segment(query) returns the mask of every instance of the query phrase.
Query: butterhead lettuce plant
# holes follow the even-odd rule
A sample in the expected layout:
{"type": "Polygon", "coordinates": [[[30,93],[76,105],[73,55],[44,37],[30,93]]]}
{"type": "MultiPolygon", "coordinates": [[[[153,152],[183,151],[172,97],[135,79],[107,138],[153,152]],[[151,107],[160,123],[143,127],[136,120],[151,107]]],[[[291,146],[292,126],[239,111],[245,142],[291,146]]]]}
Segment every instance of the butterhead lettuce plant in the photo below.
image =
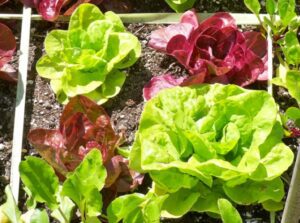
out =
{"type": "Polygon", "coordinates": [[[74,12],[71,17],[68,30],[54,30],[49,33],[45,40],[45,47],[46,55],[39,59],[36,68],[40,76],[50,79],[51,87],[56,94],[59,101],[66,104],[69,98],[78,95],[84,95],[94,100],[99,104],[103,103],[109,98],[118,94],[125,80],[126,76],[121,70],[134,64],[141,53],[141,46],[137,38],[132,34],[126,31],[119,17],[111,11],[104,14],[95,6],[91,4],[81,4],[74,12]]]}
{"type": "Polygon", "coordinates": [[[168,195],[162,205],[163,216],[179,217],[189,211],[206,212],[221,216],[224,210],[220,209],[220,203],[224,198],[228,207],[228,200],[234,205],[262,204],[266,210],[277,210],[283,207],[281,201],[284,195],[284,187],[280,176],[293,162],[293,153],[281,140],[283,136],[283,129],[279,120],[277,106],[273,98],[266,91],[247,90],[235,85],[223,85],[219,84],[209,85],[204,84],[199,86],[189,87],[177,87],[163,90],[155,97],[146,103],[129,159],[131,168],[142,173],[149,173],[154,183],[154,190],[157,195],[168,195]]]}

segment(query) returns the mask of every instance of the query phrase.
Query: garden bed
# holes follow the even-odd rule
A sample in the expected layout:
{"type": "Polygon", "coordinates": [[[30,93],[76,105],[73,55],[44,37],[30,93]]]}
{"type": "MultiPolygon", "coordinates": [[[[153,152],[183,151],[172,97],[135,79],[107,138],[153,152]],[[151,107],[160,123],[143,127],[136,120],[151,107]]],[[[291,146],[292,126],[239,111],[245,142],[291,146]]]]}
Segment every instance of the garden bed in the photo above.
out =
{"type": "MultiPolygon", "coordinates": [[[[187,74],[186,70],[172,58],[147,47],[150,32],[163,25],[127,24],[127,29],[139,38],[142,45],[142,55],[135,65],[126,70],[127,77],[124,85],[120,93],[103,105],[106,110],[111,117],[111,121],[114,128],[117,132],[125,134],[126,141],[125,145],[132,145],[144,104],[142,92],[144,85],[154,76],[161,75],[168,72],[180,76],[187,74]]],[[[41,21],[32,23],[31,34],[29,73],[27,82],[26,101],[25,128],[23,145],[24,145],[23,155],[37,155],[37,152],[31,147],[26,138],[26,136],[30,129],[39,128],[45,128],[54,129],[58,127],[59,119],[63,106],[58,103],[48,81],[38,76],[34,66],[43,53],[43,42],[48,30],[66,27],[66,23],[58,23],[54,24],[41,21]]],[[[13,130],[13,112],[16,94],[16,86],[0,83],[0,95],[3,99],[0,103],[0,113],[6,117],[2,119],[0,125],[0,168],[1,173],[0,184],[0,203],[3,203],[3,193],[5,185],[9,183],[9,176],[12,134],[13,130]]],[[[241,12],[247,11],[245,7],[237,1],[232,0],[226,5],[217,1],[201,1],[194,7],[202,12],[222,11],[241,12]]],[[[238,208],[245,222],[251,222],[264,223],[269,222],[269,213],[265,211],[259,206],[251,206],[246,208],[238,208]]],[[[169,12],[170,10],[163,1],[157,1],[154,5],[152,1],[145,0],[144,4],[139,2],[138,4],[133,3],[134,6],[141,5],[141,8],[134,8],[134,12],[169,12]]],[[[282,111],[288,107],[296,103],[283,88],[274,88],[274,96],[282,111]]],[[[196,213],[189,213],[181,219],[162,221],[166,223],[181,222],[185,223],[190,222],[221,222],[207,216],[196,213]]],[[[286,142],[293,150],[296,154],[296,148],[300,145],[300,141],[295,139],[287,139],[286,142]]],[[[254,84],[248,88],[257,89],[266,89],[266,85],[260,85],[254,84]]],[[[285,176],[286,181],[290,181],[292,169],[291,167],[285,176]]],[[[281,217],[281,213],[277,213],[276,222],[280,222],[281,217]]],[[[24,202],[24,193],[21,193],[21,202],[24,202]]],[[[288,184],[286,183],[286,192],[288,189],[288,184]]]]}
{"type": "MultiPolygon", "coordinates": [[[[152,75],[160,75],[169,72],[181,77],[188,72],[174,59],[164,54],[155,51],[147,46],[150,32],[163,25],[128,24],[128,31],[133,33],[138,37],[142,44],[143,52],[141,57],[135,65],[125,71],[128,75],[124,85],[120,93],[115,97],[103,105],[108,113],[111,117],[111,121],[116,131],[120,133],[124,131],[126,140],[125,144],[132,145],[134,139],[134,135],[137,129],[141,113],[143,109],[144,103],[142,96],[142,91],[145,84],[151,79],[152,75]]],[[[38,76],[35,70],[35,64],[41,56],[43,52],[43,42],[47,32],[53,28],[53,24],[44,22],[33,22],[32,27],[30,54],[31,61],[27,84],[26,105],[25,130],[24,137],[24,150],[23,155],[38,155],[36,150],[30,146],[26,138],[29,130],[36,128],[42,128],[53,129],[58,128],[59,120],[63,107],[60,103],[58,103],[50,86],[49,81],[38,76]]],[[[255,207],[239,208],[240,212],[246,222],[250,222],[265,223],[269,222],[269,213],[265,211],[259,206],[255,207]]],[[[189,222],[219,222],[221,221],[196,213],[191,213],[180,219],[162,221],[166,223],[189,222]]],[[[285,90],[276,88],[277,99],[281,104],[283,109],[294,102],[285,90]]],[[[249,87],[255,89],[266,89],[266,83],[264,84],[255,84],[249,87]]],[[[294,139],[287,142],[295,149],[298,144],[294,139]]],[[[21,200],[25,201],[25,194],[21,193],[21,200]]],[[[65,26],[65,24],[59,24],[55,28],[60,28],[65,26]]],[[[280,222],[280,213],[278,213],[278,222],[280,222]]],[[[292,168],[288,174],[290,179],[292,168]]],[[[10,153],[6,154],[9,158],[10,153]]]]}

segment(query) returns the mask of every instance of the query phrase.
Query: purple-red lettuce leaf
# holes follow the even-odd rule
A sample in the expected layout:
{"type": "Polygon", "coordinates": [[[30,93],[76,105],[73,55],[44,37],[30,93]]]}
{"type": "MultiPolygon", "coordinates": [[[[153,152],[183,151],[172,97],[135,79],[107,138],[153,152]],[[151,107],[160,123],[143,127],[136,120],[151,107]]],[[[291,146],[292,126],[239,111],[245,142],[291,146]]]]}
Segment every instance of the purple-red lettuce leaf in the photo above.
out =
{"type": "Polygon", "coordinates": [[[104,190],[102,191],[103,197],[103,202],[106,207],[113,200],[118,196],[118,193],[123,193],[134,190],[136,188],[140,185],[142,184],[144,177],[145,176],[135,171],[130,170],[128,166],[129,165],[129,161],[123,157],[119,155],[115,155],[106,166],[107,172],[107,176],[104,190]]]}
{"type": "Polygon", "coordinates": [[[8,0],[0,0],[0,6],[8,2],[8,0]]]}
{"type": "Polygon", "coordinates": [[[292,127],[294,128],[290,128],[291,133],[291,137],[298,138],[296,137],[300,137],[300,128],[296,127],[292,127]]]}
{"type": "Polygon", "coordinates": [[[198,26],[198,21],[197,17],[194,16],[194,12],[192,11],[187,11],[181,19],[180,23],[171,25],[164,28],[161,28],[151,33],[151,37],[149,41],[148,45],[153,48],[161,51],[166,53],[166,49],[169,42],[173,37],[178,36],[182,36],[186,38],[186,39],[189,38],[192,33],[198,26]]]}
{"type": "Polygon", "coordinates": [[[68,0],[22,0],[23,4],[29,7],[32,7],[36,8],[39,14],[42,15],[43,19],[50,21],[52,21],[56,20],[59,15],[62,8],[65,5],[70,1],[68,0]]]}
{"type": "Polygon", "coordinates": [[[89,151],[96,148],[101,151],[102,155],[103,163],[107,170],[108,174],[105,187],[109,187],[114,193],[132,190],[138,186],[141,182],[141,175],[128,169],[128,160],[117,154],[115,149],[120,143],[121,137],[115,133],[111,125],[109,117],[103,108],[84,96],[78,96],[71,99],[65,108],[61,116],[59,129],[55,130],[43,129],[35,129],[30,131],[28,135],[28,140],[44,159],[54,167],[61,179],[78,166],[89,151]]]}
{"type": "Polygon", "coordinates": [[[179,85],[183,82],[185,78],[182,77],[178,78],[175,77],[168,73],[168,74],[153,77],[145,86],[143,89],[143,96],[146,101],[149,100],[156,95],[159,91],[163,89],[168,88],[174,87],[179,85]]]}
{"type": "Polygon", "coordinates": [[[179,23],[155,30],[150,37],[149,46],[159,51],[172,56],[189,71],[191,77],[186,79],[182,85],[186,86],[191,84],[212,83],[233,83],[242,86],[246,86],[258,80],[267,80],[267,42],[261,33],[253,31],[249,32],[242,32],[237,26],[234,19],[229,13],[221,12],[214,15],[200,23],[194,10],[184,13],[179,23]]]}
{"type": "Polygon", "coordinates": [[[43,19],[50,21],[53,21],[59,16],[60,12],[60,11],[63,6],[67,1],[68,0],[41,0],[40,2],[39,0],[38,9],[37,7],[38,12],[42,15],[43,19]]]}
{"type": "Polygon", "coordinates": [[[101,5],[106,11],[123,12],[123,13],[128,12],[132,10],[132,6],[129,0],[121,0],[123,1],[117,0],[79,0],[75,1],[65,0],[22,0],[23,4],[29,7],[36,8],[36,9],[40,15],[42,15],[43,19],[50,21],[52,21],[56,20],[59,15],[62,14],[70,16],[76,9],[78,6],[84,3],[90,3],[96,5],[101,5]]]}
{"type": "Polygon", "coordinates": [[[136,172],[129,169],[128,166],[129,163],[128,160],[120,155],[116,155],[109,161],[106,167],[107,167],[108,176],[106,180],[106,187],[110,187],[115,189],[115,191],[122,192],[126,192],[135,189],[138,185],[142,184],[143,176],[136,172]]]}
{"type": "Polygon", "coordinates": [[[16,48],[16,43],[15,38],[11,30],[5,25],[1,23],[0,24],[0,67],[1,67],[5,64],[11,60],[16,48]]]}
{"type": "Polygon", "coordinates": [[[9,64],[5,64],[4,66],[0,68],[0,79],[10,82],[15,83],[17,82],[17,79],[18,75],[16,70],[9,64]]]}
{"type": "Polygon", "coordinates": [[[8,64],[12,59],[16,49],[16,42],[15,37],[9,27],[1,23],[0,24],[0,78],[11,82],[16,82],[17,80],[17,73],[12,66],[8,64]]]}

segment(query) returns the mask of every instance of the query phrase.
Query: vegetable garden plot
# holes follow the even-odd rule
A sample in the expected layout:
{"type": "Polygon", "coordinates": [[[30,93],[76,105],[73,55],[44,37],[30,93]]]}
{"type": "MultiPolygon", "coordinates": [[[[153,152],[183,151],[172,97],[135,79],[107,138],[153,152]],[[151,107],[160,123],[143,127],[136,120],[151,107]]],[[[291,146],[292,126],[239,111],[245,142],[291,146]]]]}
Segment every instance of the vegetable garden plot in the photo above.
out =
{"type": "MultiPolygon", "coordinates": [[[[127,100],[125,103],[126,106],[131,107],[129,106],[134,106],[134,105],[138,100],[134,101],[136,100],[127,100]]],[[[227,205],[226,202],[227,201],[220,201],[220,205],[227,205]]],[[[134,87],[130,86],[130,82],[127,84],[129,85],[129,89],[134,89],[134,87]]],[[[152,199],[150,195],[145,198],[147,199],[152,199]]],[[[172,66],[168,67],[165,69],[169,69],[171,68],[172,70],[172,66]]],[[[115,98],[117,99],[113,99],[117,101],[121,99],[115,98]]],[[[112,108],[113,112],[113,113],[117,111],[114,111],[114,108],[112,108]]],[[[135,78],[136,77],[132,77],[133,81],[135,78]]],[[[180,66],[178,69],[182,69],[180,66]]],[[[110,107],[109,103],[107,106],[110,107]]],[[[123,90],[126,91],[126,88],[123,90]]],[[[132,71],[131,69],[128,71],[132,71]]],[[[127,112],[125,111],[123,110],[123,112],[127,112]]],[[[120,115],[119,117],[122,119],[120,115]]],[[[135,126],[132,128],[136,128],[135,126]]],[[[130,73],[129,78],[131,75],[130,73]]],[[[141,106],[142,108],[142,105],[138,105],[141,106]]],[[[143,67],[143,65],[140,66],[143,67]]],[[[141,100],[141,98],[138,99],[141,100]]],[[[173,60],[172,62],[174,62],[173,60]]],[[[137,71],[136,73],[138,73],[137,71]]],[[[141,97],[140,95],[139,97],[141,97]]],[[[129,99],[131,99],[130,97],[129,99]]],[[[110,106],[112,107],[114,106],[110,106]]],[[[121,127],[120,129],[122,129],[121,127]]],[[[121,93],[122,95],[122,92],[121,93]]],[[[113,102],[114,104],[114,101],[113,102]]],[[[123,103],[124,105],[124,102],[123,103]]]]}

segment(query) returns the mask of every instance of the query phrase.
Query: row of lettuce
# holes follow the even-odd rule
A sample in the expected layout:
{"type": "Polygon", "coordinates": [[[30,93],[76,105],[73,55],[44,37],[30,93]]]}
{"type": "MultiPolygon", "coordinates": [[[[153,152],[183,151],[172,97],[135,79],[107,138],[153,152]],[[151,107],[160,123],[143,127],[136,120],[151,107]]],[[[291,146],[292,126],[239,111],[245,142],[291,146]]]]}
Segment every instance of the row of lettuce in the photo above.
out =
{"type": "MultiPolygon", "coordinates": [[[[60,222],[68,223],[77,218],[82,222],[110,222],[147,223],[160,222],[161,217],[178,218],[191,211],[204,212],[213,217],[220,218],[226,223],[238,223],[243,221],[234,206],[260,204],[267,210],[273,212],[283,209],[284,185],[280,175],[293,163],[293,153],[281,140],[288,135],[297,136],[300,125],[300,110],[296,107],[289,108],[285,114],[281,115],[273,98],[265,91],[243,89],[254,82],[267,80],[267,51],[266,34],[271,30],[275,48],[275,57],[279,60],[278,75],[272,82],[288,89],[289,93],[300,103],[299,87],[300,83],[300,46],[298,33],[300,22],[296,14],[283,14],[284,9],[295,11],[295,3],[289,1],[283,6],[281,1],[267,1],[268,16],[263,19],[261,32],[250,31],[244,32],[238,28],[232,16],[227,13],[218,13],[200,23],[195,12],[191,11],[184,13],[179,23],[165,27],[153,32],[150,37],[149,46],[173,57],[189,71],[189,76],[180,77],[170,74],[154,77],[144,88],[145,105],[132,147],[121,147],[125,139],[113,130],[109,117],[100,105],[119,93],[126,79],[126,73],[122,70],[133,65],[141,55],[141,46],[137,38],[127,31],[119,17],[111,12],[102,13],[94,4],[82,4],[72,14],[68,30],[52,30],[45,39],[45,54],[36,64],[39,75],[49,80],[59,102],[66,104],[60,120],[60,126],[57,130],[36,129],[29,132],[28,139],[43,158],[27,156],[20,166],[20,174],[28,199],[26,203],[28,211],[22,214],[16,205],[8,187],[6,188],[7,202],[1,206],[2,222],[50,222],[48,214],[38,203],[44,203],[50,211],[51,216],[60,222]],[[133,193],[142,183],[145,175],[153,180],[145,194],[133,193]],[[289,129],[285,125],[288,119],[294,120],[294,127],[289,129]]],[[[245,1],[246,5],[259,17],[260,5],[254,1],[245,1]]]]}

